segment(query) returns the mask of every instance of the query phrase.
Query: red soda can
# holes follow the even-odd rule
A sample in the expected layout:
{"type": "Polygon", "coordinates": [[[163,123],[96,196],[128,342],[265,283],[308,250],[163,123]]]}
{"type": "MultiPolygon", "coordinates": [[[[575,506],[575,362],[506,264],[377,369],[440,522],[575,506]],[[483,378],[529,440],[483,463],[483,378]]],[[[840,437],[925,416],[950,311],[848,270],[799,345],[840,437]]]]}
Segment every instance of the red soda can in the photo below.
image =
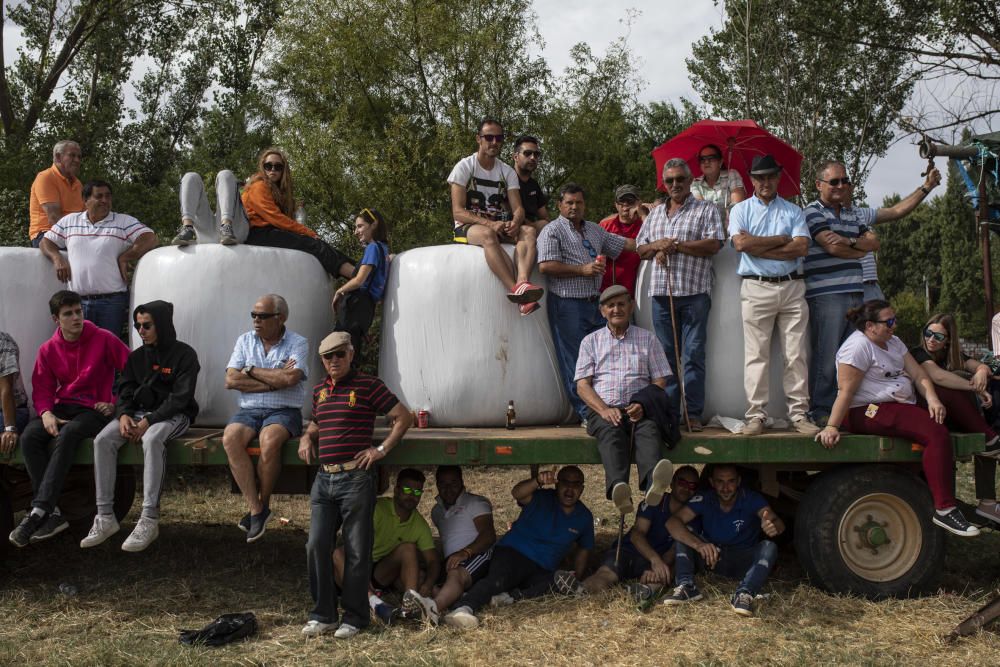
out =
{"type": "Polygon", "coordinates": [[[596,256],[596,262],[603,264],[606,263],[606,256],[602,254],[596,256]]]}
{"type": "Polygon", "coordinates": [[[420,410],[417,414],[417,427],[421,429],[428,428],[429,422],[429,411],[425,410],[420,410]]]}

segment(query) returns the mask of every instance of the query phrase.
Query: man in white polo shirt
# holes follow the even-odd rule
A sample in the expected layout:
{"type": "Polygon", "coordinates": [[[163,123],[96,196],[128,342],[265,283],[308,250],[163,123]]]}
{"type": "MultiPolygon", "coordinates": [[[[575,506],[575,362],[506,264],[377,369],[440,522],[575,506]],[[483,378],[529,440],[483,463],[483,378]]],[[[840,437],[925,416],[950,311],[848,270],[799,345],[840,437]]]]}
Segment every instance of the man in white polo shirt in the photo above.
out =
{"type": "Polygon", "coordinates": [[[85,211],[65,215],[45,233],[40,245],[41,252],[52,261],[58,280],[69,283],[69,289],[81,295],[84,318],[121,337],[126,320],[129,303],[128,282],[128,264],[139,260],[144,254],[158,245],[157,237],[151,229],[129,215],[112,212],[112,190],[109,183],[99,180],[91,180],[82,187],[85,211]],[[68,257],[61,255],[61,250],[67,251],[68,257]]]}

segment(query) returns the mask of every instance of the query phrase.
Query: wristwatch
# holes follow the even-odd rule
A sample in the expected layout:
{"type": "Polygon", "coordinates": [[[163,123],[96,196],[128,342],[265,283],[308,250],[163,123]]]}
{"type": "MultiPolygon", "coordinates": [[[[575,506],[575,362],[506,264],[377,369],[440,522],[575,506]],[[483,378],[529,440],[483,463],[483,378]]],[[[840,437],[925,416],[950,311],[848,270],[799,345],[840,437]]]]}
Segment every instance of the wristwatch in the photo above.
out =
{"type": "Polygon", "coordinates": [[[853,237],[849,239],[849,244],[851,248],[855,247],[857,243],[857,237],[853,237]]]}
{"type": "Polygon", "coordinates": [[[16,433],[17,431],[16,426],[12,425],[8,425],[4,427],[4,432],[11,433],[16,433]]]}
{"type": "Polygon", "coordinates": [[[247,365],[241,370],[242,374],[249,376],[254,368],[254,366],[252,365],[247,365]]]}
{"type": "Polygon", "coordinates": [[[374,448],[381,454],[384,455],[387,453],[384,443],[374,448]]]}

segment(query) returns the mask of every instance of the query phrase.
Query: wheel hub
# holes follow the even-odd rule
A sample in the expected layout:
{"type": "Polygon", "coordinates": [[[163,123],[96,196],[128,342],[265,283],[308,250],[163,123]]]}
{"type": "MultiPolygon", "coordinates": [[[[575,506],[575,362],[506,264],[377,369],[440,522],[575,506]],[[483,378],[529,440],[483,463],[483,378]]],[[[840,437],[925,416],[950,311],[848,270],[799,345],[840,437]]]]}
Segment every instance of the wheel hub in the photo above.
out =
{"type": "Polygon", "coordinates": [[[888,526],[888,522],[879,522],[875,520],[871,514],[868,514],[864,522],[860,525],[852,527],[858,535],[860,541],[859,548],[870,549],[873,555],[877,555],[880,547],[887,545],[891,542],[887,530],[888,526]]]}
{"type": "Polygon", "coordinates": [[[855,574],[867,580],[878,582],[893,580],[905,575],[918,559],[923,545],[923,537],[920,523],[912,507],[900,497],[889,493],[873,493],[858,498],[842,514],[838,530],[839,551],[845,565],[855,574]]]}

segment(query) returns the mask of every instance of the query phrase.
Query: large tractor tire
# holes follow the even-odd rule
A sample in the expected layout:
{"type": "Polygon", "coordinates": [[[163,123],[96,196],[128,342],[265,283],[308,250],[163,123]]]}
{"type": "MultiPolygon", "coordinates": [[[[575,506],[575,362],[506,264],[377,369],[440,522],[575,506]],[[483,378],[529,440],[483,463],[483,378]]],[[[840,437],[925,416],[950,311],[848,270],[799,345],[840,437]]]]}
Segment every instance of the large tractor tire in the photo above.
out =
{"type": "Polygon", "coordinates": [[[848,593],[872,599],[915,596],[931,591],[942,568],[945,552],[945,532],[932,524],[933,504],[927,484],[904,468],[890,465],[859,465],[837,468],[821,474],[808,488],[795,518],[795,545],[799,560],[813,584],[834,593],[848,593]]]}

